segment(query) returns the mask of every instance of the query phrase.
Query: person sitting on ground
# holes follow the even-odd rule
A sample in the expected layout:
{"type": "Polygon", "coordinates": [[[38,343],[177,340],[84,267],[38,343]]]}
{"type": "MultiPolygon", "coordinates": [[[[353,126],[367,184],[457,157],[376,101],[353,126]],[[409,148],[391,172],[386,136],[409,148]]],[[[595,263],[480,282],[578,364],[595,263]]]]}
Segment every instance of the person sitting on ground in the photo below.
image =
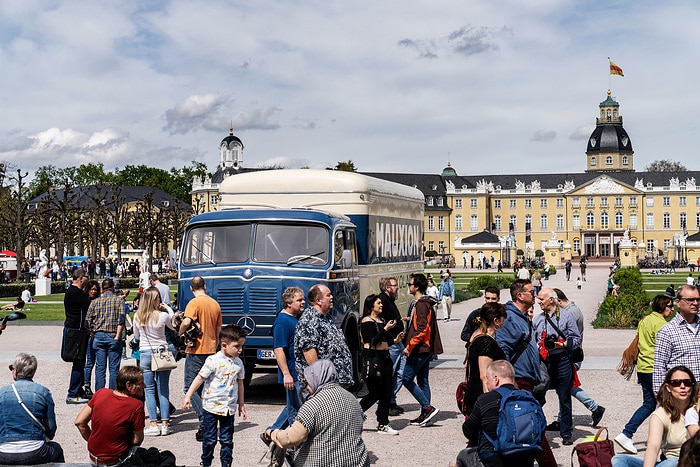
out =
{"type": "Polygon", "coordinates": [[[667,372],[663,383],[657,394],[657,399],[659,406],[653,413],[650,419],[646,453],[643,460],[627,454],[614,455],[611,462],[612,467],[672,467],[677,465],[681,447],[689,437],[685,427],[684,416],[688,408],[696,404],[698,399],[696,379],[692,372],[687,367],[680,365],[672,368],[667,372]],[[662,460],[656,462],[660,451],[662,460]]]}
{"type": "Polygon", "coordinates": [[[116,380],[116,389],[103,388],[98,390],[78,415],[74,423],[87,443],[89,457],[92,465],[108,466],[122,463],[140,446],[144,438],[145,416],[143,399],[145,385],[141,369],[135,366],[124,366],[119,370],[116,380]]]}
{"type": "Polygon", "coordinates": [[[54,462],[64,463],[63,450],[59,444],[50,440],[54,438],[57,428],[53,399],[48,389],[32,380],[37,368],[37,360],[35,356],[25,353],[19,353],[10,367],[14,383],[0,389],[0,406],[2,410],[0,428],[0,465],[35,465],[54,462]]]}
{"type": "Polygon", "coordinates": [[[489,364],[486,370],[486,384],[489,391],[479,396],[470,415],[464,422],[462,428],[464,434],[468,441],[468,447],[464,449],[457,456],[457,467],[466,467],[479,464],[479,458],[482,465],[486,467],[512,465],[522,467],[528,467],[534,465],[534,456],[512,458],[512,456],[505,457],[498,453],[494,452],[494,446],[483,434],[487,435],[492,439],[498,439],[497,432],[502,395],[497,389],[502,387],[511,390],[515,389],[515,379],[513,366],[507,360],[496,360],[489,364]]]}
{"type": "Polygon", "coordinates": [[[16,302],[12,304],[7,304],[5,305],[0,308],[1,310],[12,311],[18,311],[23,309],[25,304],[25,302],[21,297],[17,297],[16,302]]]}
{"type": "Polygon", "coordinates": [[[282,449],[301,445],[295,452],[294,465],[300,467],[311,465],[342,465],[350,467],[369,467],[368,451],[362,439],[364,414],[355,396],[338,385],[336,369],[332,362],[326,359],[319,359],[304,369],[304,376],[310,397],[299,410],[292,426],[283,430],[273,430],[270,435],[272,439],[282,449]]]}
{"type": "Polygon", "coordinates": [[[29,289],[29,286],[25,286],[25,288],[23,291],[21,295],[21,299],[26,303],[32,303],[37,301],[33,300],[31,292],[29,289]]]}

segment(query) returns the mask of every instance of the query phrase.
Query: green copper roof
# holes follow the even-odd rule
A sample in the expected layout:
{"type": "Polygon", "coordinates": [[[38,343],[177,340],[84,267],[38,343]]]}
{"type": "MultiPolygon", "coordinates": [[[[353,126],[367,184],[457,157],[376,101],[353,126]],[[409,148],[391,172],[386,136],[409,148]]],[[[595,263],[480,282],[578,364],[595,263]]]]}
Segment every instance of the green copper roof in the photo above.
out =
{"type": "Polygon", "coordinates": [[[610,95],[608,95],[607,99],[604,101],[600,103],[599,107],[605,107],[612,106],[619,107],[619,103],[612,99],[610,95]]]}

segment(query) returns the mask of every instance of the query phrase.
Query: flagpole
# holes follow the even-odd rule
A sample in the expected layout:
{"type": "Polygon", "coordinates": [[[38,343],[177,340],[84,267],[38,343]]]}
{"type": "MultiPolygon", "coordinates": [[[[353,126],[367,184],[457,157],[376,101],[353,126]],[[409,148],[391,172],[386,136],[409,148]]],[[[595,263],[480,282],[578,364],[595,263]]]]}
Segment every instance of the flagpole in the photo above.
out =
{"type": "Polygon", "coordinates": [[[610,64],[611,60],[609,56],[608,58],[609,62],[608,71],[608,79],[609,83],[608,90],[608,94],[610,94],[611,90],[611,81],[610,64]]]}

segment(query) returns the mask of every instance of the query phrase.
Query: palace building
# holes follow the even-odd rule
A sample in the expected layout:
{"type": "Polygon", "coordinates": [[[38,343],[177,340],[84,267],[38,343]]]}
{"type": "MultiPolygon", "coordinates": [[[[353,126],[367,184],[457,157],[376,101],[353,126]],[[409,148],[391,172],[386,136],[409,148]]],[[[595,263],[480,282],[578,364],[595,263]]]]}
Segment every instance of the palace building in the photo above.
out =
{"type": "MultiPolygon", "coordinates": [[[[622,246],[629,265],[643,258],[697,261],[700,256],[700,234],[688,236],[688,231],[697,232],[700,228],[700,185],[696,185],[700,172],[635,172],[631,138],[624,128],[619,106],[608,91],[606,99],[600,103],[595,128],[587,141],[585,170],[579,173],[530,173],[503,175],[459,175],[450,163],[440,174],[416,174],[361,172],[367,175],[417,187],[425,196],[424,250],[454,256],[458,263],[483,260],[512,262],[519,257],[532,258],[549,250],[557,262],[583,255],[611,259],[620,256],[622,246]]],[[[255,169],[243,169],[241,164],[243,144],[232,133],[220,143],[221,163],[211,180],[195,183],[193,187],[193,208],[196,199],[205,200],[206,210],[216,210],[218,184],[226,175],[255,169]],[[228,153],[237,150],[235,158],[228,153]]]]}

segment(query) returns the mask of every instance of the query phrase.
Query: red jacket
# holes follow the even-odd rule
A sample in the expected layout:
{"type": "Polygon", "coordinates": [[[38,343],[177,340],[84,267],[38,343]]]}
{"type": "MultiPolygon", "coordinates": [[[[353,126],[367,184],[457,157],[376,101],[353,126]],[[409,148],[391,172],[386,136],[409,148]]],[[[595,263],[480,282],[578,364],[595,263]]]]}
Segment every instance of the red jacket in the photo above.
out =
{"type": "Polygon", "coordinates": [[[410,354],[414,351],[421,353],[430,353],[434,355],[438,355],[443,353],[443,349],[434,308],[436,303],[435,299],[426,295],[422,295],[415,303],[411,321],[408,326],[404,340],[404,343],[410,354]]]}

